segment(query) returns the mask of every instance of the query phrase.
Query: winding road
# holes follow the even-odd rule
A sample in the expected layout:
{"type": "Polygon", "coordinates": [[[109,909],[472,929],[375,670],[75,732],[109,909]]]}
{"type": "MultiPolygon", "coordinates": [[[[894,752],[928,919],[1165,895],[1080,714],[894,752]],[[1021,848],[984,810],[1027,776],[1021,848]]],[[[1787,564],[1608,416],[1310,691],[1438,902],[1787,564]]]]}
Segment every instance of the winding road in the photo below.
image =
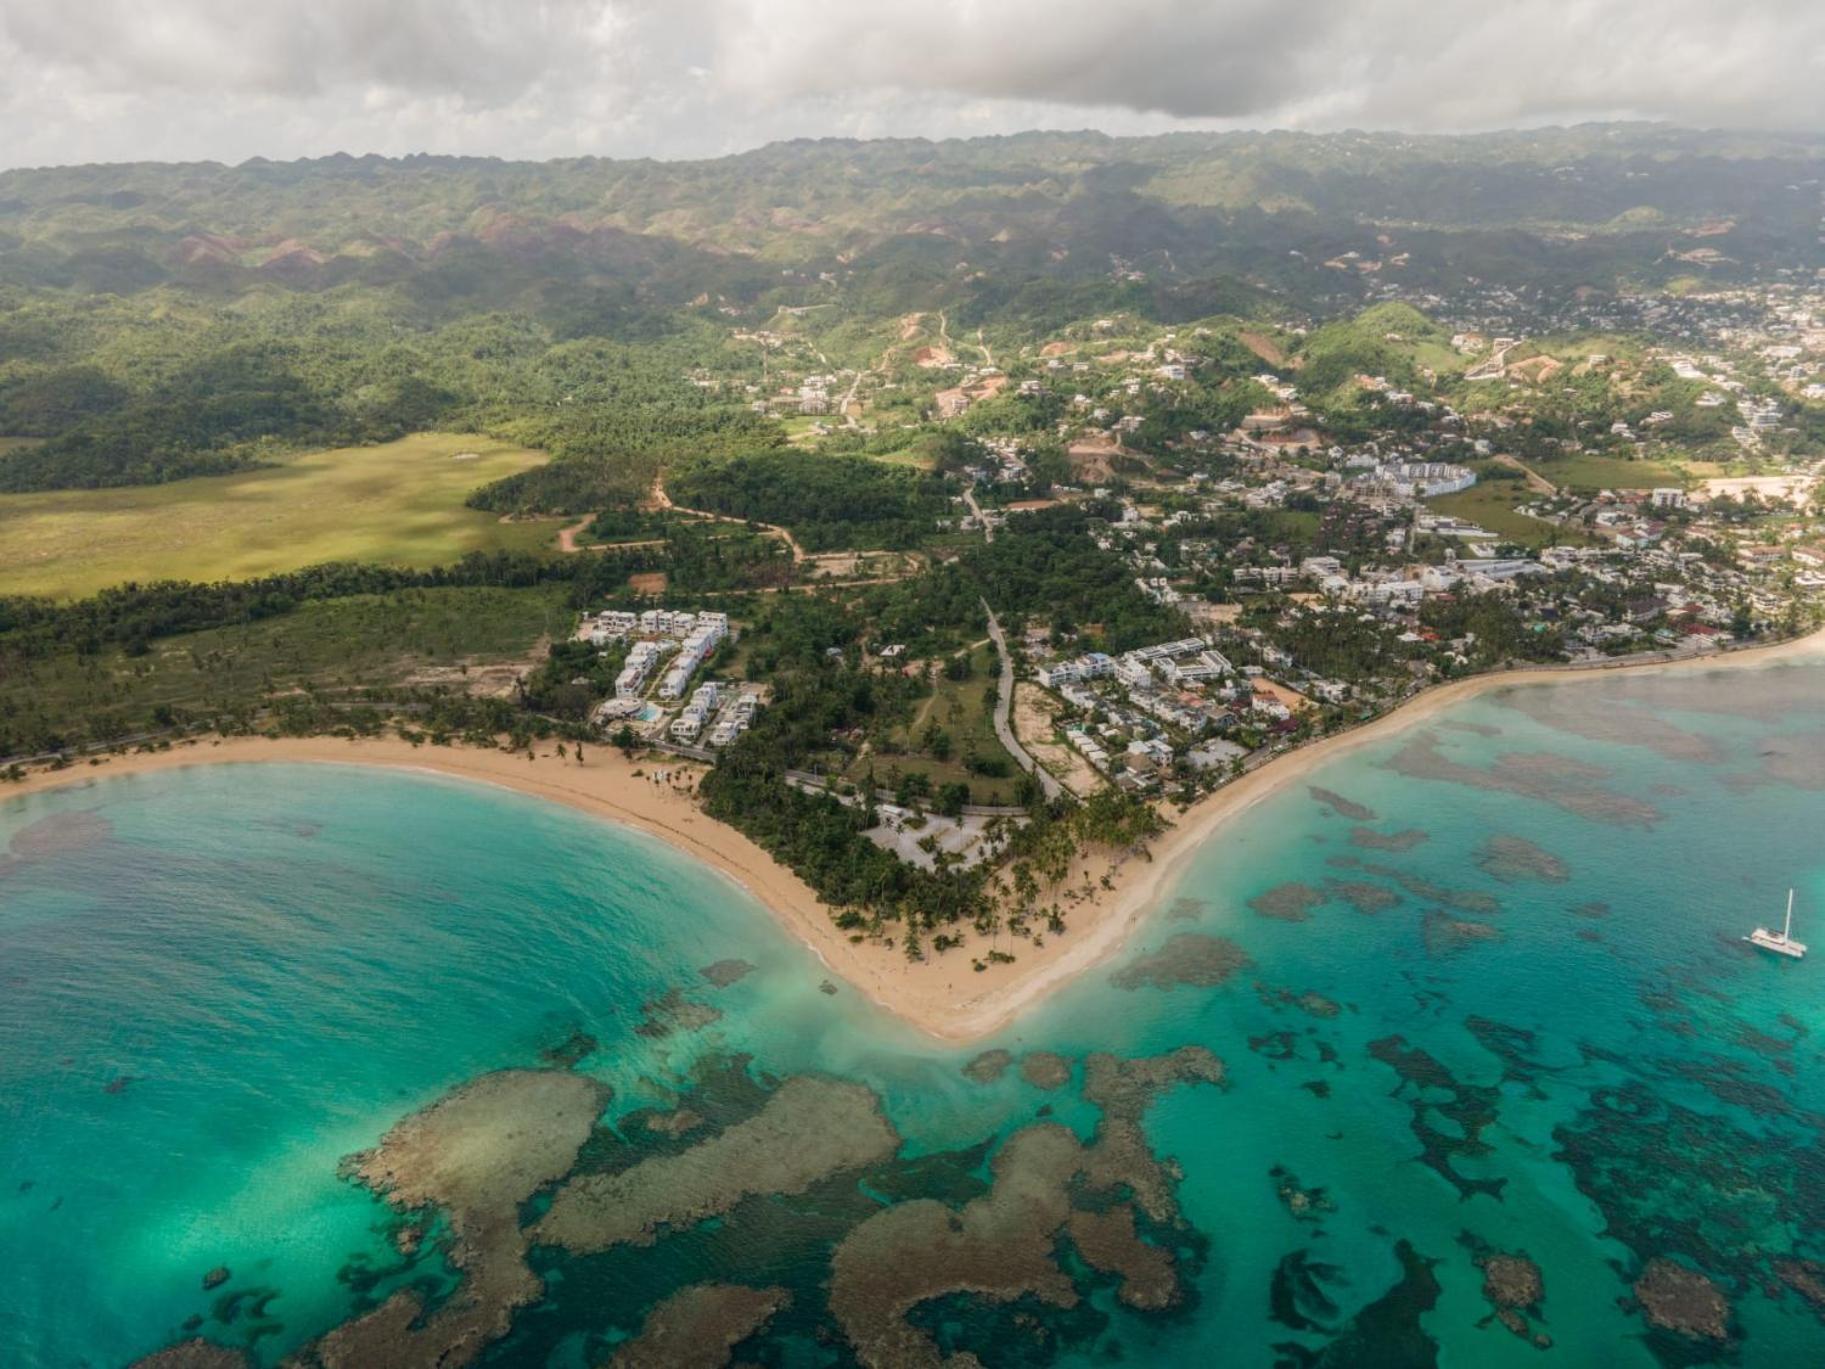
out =
{"type": "Polygon", "coordinates": [[[997,650],[1000,661],[1000,679],[996,704],[993,715],[993,724],[998,739],[1018,765],[1037,780],[1046,798],[1050,801],[1063,795],[1063,786],[1025,750],[1014,734],[1010,720],[1015,684],[1013,664],[1007,646],[1004,633],[993,611],[984,598],[981,602],[987,616],[989,635],[997,650]]]}
{"type": "Polygon", "coordinates": [[[654,482],[651,501],[657,508],[705,520],[753,528],[783,541],[795,562],[804,562],[808,555],[787,528],[754,520],[676,505],[665,491],[662,473],[654,482]]]}

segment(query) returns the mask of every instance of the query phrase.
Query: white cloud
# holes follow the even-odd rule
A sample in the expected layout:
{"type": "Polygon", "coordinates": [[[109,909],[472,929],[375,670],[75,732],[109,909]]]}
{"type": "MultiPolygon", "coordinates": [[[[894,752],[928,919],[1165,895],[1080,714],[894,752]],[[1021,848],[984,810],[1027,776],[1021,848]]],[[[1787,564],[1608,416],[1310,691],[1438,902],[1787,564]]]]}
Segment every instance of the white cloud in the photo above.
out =
{"type": "Polygon", "coordinates": [[[788,135],[965,135],[1047,125],[1138,132],[1209,126],[1390,127],[1436,132],[1620,116],[1805,130],[1825,127],[1825,7],[1808,0],[1544,0],[1531,6],[1473,6],[1450,0],[666,0],[316,0],[305,6],[248,5],[244,0],[0,0],[0,165],[142,158],[219,158],[429,150],[518,156],[719,154],[788,135]]]}

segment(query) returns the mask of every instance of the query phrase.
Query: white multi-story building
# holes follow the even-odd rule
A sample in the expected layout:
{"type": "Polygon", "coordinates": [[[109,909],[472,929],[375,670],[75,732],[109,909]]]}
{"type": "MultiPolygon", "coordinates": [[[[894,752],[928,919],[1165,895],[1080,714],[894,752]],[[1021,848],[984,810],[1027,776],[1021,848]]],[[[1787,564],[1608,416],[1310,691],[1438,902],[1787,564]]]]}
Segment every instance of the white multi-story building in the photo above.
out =
{"type": "Polygon", "coordinates": [[[727,615],[717,614],[691,615],[693,624],[686,634],[677,657],[661,683],[659,694],[664,699],[677,699],[683,697],[695,672],[727,636],[727,615]]]}
{"type": "Polygon", "coordinates": [[[623,668],[616,680],[616,692],[618,697],[627,698],[635,697],[640,694],[658,662],[661,652],[656,642],[644,641],[635,644],[630,651],[623,668]]]}
{"type": "Polygon", "coordinates": [[[1174,684],[1193,684],[1223,678],[1234,673],[1234,666],[1215,649],[1205,649],[1194,657],[1182,660],[1170,658],[1160,663],[1160,671],[1168,682],[1174,684]]]}
{"type": "Polygon", "coordinates": [[[1107,752],[1089,733],[1077,728],[1071,728],[1066,731],[1067,740],[1099,771],[1106,773],[1109,767],[1110,759],[1107,752]]]}
{"type": "Polygon", "coordinates": [[[1412,498],[1428,498],[1459,492],[1475,485],[1477,477],[1474,472],[1463,466],[1437,462],[1392,462],[1381,467],[1374,479],[1389,486],[1397,494],[1412,498]]]}
{"type": "Polygon", "coordinates": [[[1114,673],[1115,665],[1114,659],[1102,652],[1094,652],[1042,669],[1038,673],[1038,680],[1044,687],[1056,689],[1063,685],[1079,683],[1086,680],[1105,677],[1114,673]]]}
{"type": "Polygon", "coordinates": [[[1121,683],[1131,689],[1139,689],[1149,687],[1154,683],[1152,671],[1147,662],[1131,653],[1122,657],[1114,666],[1114,676],[1121,683]]]}
{"type": "Polygon", "coordinates": [[[638,616],[630,612],[610,610],[602,613],[585,624],[584,635],[594,645],[601,646],[612,640],[617,640],[630,634],[638,626],[638,616]]]}
{"type": "Polygon", "coordinates": [[[706,739],[710,747],[719,749],[730,744],[748,729],[759,707],[759,697],[754,693],[745,691],[739,693],[723,707],[706,739]]]}

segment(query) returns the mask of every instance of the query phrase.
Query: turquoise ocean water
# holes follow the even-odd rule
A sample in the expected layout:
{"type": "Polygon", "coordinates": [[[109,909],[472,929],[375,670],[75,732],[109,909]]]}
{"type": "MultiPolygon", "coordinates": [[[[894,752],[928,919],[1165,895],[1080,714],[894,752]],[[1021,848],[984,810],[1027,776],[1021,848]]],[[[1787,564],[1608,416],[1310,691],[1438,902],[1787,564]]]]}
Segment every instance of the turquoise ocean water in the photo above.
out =
{"type": "Polygon", "coordinates": [[[303,766],[195,767],[0,801],[0,1229],[0,1366],[117,1365],[194,1333],[276,1360],[405,1283],[449,1287],[436,1240],[406,1261],[389,1245],[389,1212],[337,1165],[439,1095],[487,1070],[559,1060],[611,1086],[606,1131],[652,1110],[694,1105],[712,1131],[752,1110],[780,1078],[809,1071],[867,1084],[904,1140],[898,1169],[803,1201],[763,1198],[646,1250],[575,1258],[534,1250],[547,1293],[480,1362],[560,1366],[600,1364],[660,1297],[707,1278],[787,1284],[793,1309],[740,1349],[749,1362],[796,1366],[847,1362],[821,1306],[832,1248],[862,1212],[913,1196],[962,1203],[984,1191],[998,1146],[1043,1115],[1089,1134],[1098,1116],[1073,1083],[1047,1091],[1012,1070],[980,1083],[962,1069],[983,1048],[1145,1057],[1195,1043],[1222,1057],[1228,1084],[1164,1090],[1143,1115],[1147,1146],[1174,1162],[1180,1223],[1169,1235],[1184,1293],[1165,1311],[1122,1307],[1111,1281],[1060,1251],[1082,1297],[1073,1309],[946,1299],[914,1315],[942,1346],[997,1364],[1825,1364],[1825,1221],[1825,664],[1596,681],[1491,694],[1338,760],[1242,816],[1199,852],[1129,948],[990,1042],[941,1048],[872,1010],[722,878],[647,838],[502,791],[394,772],[303,766]],[[1727,1342],[1650,1331],[1630,1286],[1656,1257],[1702,1271],[1729,1301],[1727,1342]],[[1479,1259],[1523,1255],[1544,1282],[1518,1333],[1493,1318],[1479,1259]],[[1819,953],[1796,965],[1748,951],[1740,934],[1780,915],[1790,885],[1819,953]],[[721,1016],[656,1032],[648,1006],[674,989],[721,1016]],[[1231,972],[1173,980],[1216,948],[1231,972]],[[721,987],[700,970],[733,959],[753,969],[721,987]]]}

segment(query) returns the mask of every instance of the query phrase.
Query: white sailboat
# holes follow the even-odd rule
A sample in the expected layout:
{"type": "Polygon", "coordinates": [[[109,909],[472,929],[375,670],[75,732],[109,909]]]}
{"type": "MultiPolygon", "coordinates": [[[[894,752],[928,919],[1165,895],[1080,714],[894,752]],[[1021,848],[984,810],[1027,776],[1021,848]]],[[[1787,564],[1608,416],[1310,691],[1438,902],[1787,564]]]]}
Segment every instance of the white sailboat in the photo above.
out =
{"type": "Polygon", "coordinates": [[[1792,939],[1791,928],[1794,892],[1790,888],[1784,930],[1776,933],[1760,927],[1744,939],[1761,948],[1796,959],[1803,958],[1807,949],[1805,945],[1792,939]]]}

